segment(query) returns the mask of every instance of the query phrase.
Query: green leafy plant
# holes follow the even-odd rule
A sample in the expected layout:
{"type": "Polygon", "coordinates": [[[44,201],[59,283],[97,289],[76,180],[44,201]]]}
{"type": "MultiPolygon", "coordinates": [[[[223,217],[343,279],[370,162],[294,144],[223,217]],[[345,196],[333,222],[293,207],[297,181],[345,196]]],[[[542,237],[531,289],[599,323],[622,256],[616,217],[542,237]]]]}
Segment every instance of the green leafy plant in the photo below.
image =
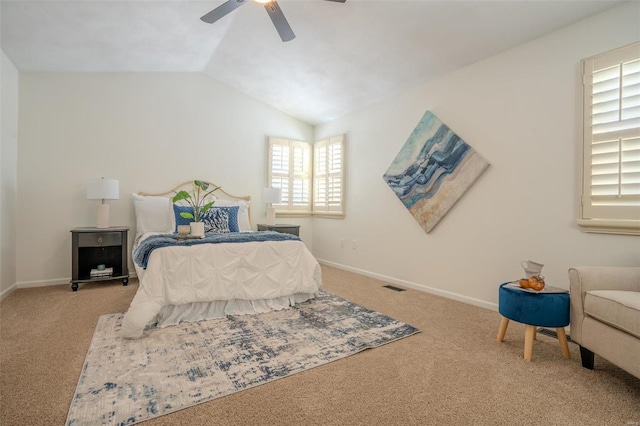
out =
{"type": "Polygon", "coordinates": [[[176,195],[172,198],[174,203],[185,200],[193,209],[193,215],[189,212],[181,212],[180,216],[187,219],[191,219],[195,222],[201,222],[201,216],[214,205],[215,201],[206,202],[207,199],[212,193],[220,188],[219,186],[209,190],[210,185],[208,183],[198,180],[193,180],[193,188],[191,192],[188,192],[184,190],[178,192],[174,191],[176,195]]]}

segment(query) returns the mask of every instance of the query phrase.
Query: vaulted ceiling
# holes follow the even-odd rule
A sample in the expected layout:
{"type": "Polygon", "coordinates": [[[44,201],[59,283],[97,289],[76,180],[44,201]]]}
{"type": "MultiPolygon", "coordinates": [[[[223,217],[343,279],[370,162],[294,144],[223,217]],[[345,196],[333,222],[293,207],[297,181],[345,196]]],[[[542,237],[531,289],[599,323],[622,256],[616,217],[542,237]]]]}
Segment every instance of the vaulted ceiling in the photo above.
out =
{"type": "Polygon", "coordinates": [[[182,0],[147,1],[87,0],[59,1],[1,0],[1,47],[20,71],[118,72],[201,72],[310,124],[325,122],[361,108],[422,82],[430,80],[618,5],[622,1],[512,0],[493,1],[365,0],[348,0],[344,3],[318,0],[280,0],[279,4],[296,36],[291,42],[282,42],[263,6],[251,1],[213,24],[204,23],[199,18],[225,1],[221,0],[202,1],[182,0]]]}

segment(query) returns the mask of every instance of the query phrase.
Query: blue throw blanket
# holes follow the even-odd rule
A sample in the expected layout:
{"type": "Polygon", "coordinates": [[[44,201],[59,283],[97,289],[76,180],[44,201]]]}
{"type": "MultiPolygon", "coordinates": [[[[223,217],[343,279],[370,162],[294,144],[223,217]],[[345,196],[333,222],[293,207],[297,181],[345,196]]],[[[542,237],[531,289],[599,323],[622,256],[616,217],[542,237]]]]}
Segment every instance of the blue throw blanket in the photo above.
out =
{"type": "Polygon", "coordinates": [[[179,239],[178,234],[165,234],[152,236],[142,241],[135,250],[133,254],[133,258],[134,262],[146,270],[149,258],[153,250],[164,247],[173,246],[187,246],[201,244],[235,243],[252,242],[300,240],[300,238],[291,234],[281,233],[273,231],[261,231],[259,232],[244,232],[222,233],[207,233],[204,238],[198,239],[179,239]]]}

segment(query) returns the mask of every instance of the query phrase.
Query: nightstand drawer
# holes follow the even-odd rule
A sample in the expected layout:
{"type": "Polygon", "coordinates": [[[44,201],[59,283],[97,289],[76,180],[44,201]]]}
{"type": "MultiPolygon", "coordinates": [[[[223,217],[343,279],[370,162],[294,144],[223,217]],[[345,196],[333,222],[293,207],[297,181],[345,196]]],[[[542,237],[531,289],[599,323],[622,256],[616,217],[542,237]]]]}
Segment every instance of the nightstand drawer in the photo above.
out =
{"type": "Polygon", "coordinates": [[[274,225],[258,224],[256,229],[259,231],[272,231],[291,234],[299,237],[299,231],[300,225],[292,225],[278,224],[274,225]]]}
{"type": "Polygon", "coordinates": [[[282,227],[273,228],[272,230],[276,231],[276,232],[292,234],[297,236],[299,233],[299,227],[295,226],[280,226],[282,227]]]}
{"type": "Polygon", "coordinates": [[[78,236],[78,247],[91,247],[114,246],[118,246],[122,244],[122,234],[119,232],[111,232],[107,233],[80,233],[78,236]]]}

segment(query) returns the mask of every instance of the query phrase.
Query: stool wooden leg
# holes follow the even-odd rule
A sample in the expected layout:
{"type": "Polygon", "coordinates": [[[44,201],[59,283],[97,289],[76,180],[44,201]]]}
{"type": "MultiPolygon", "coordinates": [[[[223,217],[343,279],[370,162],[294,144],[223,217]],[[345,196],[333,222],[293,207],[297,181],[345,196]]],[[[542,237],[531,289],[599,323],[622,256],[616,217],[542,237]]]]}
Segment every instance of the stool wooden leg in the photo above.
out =
{"type": "Polygon", "coordinates": [[[558,340],[559,342],[563,357],[566,359],[570,359],[570,354],[567,342],[566,334],[565,333],[565,329],[562,327],[558,328],[556,328],[558,340]]]}
{"type": "Polygon", "coordinates": [[[524,359],[526,362],[530,362],[532,358],[532,352],[534,336],[536,331],[536,327],[531,325],[525,325],[525,334],[524,355],[524,359]]]}
{"type": "Polygon", "coordinates": [[[505,317],[502,317],[499,330],[497,337],[497,341],[499,342],[503,342],[504,341],[504,337],[509,323],[509,319],[505,317]]]}

